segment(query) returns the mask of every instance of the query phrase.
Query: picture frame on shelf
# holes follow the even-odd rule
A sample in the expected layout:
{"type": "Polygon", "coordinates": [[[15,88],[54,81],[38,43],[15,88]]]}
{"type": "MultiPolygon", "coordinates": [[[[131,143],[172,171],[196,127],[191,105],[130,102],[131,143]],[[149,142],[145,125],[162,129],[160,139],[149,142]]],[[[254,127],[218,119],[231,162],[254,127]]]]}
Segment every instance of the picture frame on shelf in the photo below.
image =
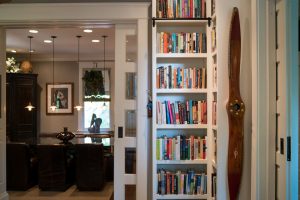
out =
{"type": "Polygon", "coordinates": [[[73,114],[74,91],[73,86],[75,85],[72,83],[46,83],[46,114],[49,115],[64,115],[73,114]],[[56,108],[55,109],[51,109],[50,105],[51,106],[56,106],[56,108]]]}

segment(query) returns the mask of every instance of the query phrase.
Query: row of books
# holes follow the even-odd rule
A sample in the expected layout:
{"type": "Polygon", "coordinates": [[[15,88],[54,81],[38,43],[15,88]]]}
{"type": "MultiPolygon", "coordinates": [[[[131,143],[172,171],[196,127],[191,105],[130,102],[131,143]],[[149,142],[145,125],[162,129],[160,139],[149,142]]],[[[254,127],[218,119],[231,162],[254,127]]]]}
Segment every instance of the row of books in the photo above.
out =
{"type": "Polygon", "coordinates": [[[204,138],[198,137],[193,136],[187,137],[183,135],[179,135],[175,137],[170,137],[164,136],[156,139],[156,159],[159,160],[189,160],[206,159],[206,154],[207,144],[206,146],[207,137],[204,138]]]}
{"type": "Polygon", "coordinates": [[[214,101],[212,103],[212,124],[215,125],[217,124],[217,103],[218,102],[214,101]]]}
{"type": "Polygon", "coordinates": [[[168,170],[163,169],[159,169],[157,175],[158,184],[156,185],[158,186],[157,190],[158,194],[162,195],[175,194],[183,194],[194,195],[207,194],[207,175],[204,173],[197,173],[196,174],[194,170],[187,170],[187,172],[177,171],[175,173],[168,170]]]}
{"type": "Polygon", "coordinates": [[[206,0],[157,0],[157,10],[157,17],[160,18],[202,18],[206,17],[206,0]]]}
{"type": "Polygon", "coordinates": [[[207,53],[207,44],[206,33],[181,33],[159,32],[157,37],[159,46],[159,50],[158,48],[159,53],[207,53]]]}
{"type": "Polygon", "coordinates": [[[204,67],[191,67],[187,68],[181,67],[177,67],[170,65],[166,66],[161,66],[156,69],[156,87],[159,88],[169,89],[174,88],[203,88],[201,89],[207,88],[206,68],[204,67]]]}
{"type": "Polygon", "coordinates": [[[176,101],[171,103],[168,99],[168,101],[162,101],[164,102],[158,101],[156,103],[156,112],[157,124],[207,124],[207,103],[205,100],[199,101],[192,100],[188,100],[184,102],[176,101]]]}

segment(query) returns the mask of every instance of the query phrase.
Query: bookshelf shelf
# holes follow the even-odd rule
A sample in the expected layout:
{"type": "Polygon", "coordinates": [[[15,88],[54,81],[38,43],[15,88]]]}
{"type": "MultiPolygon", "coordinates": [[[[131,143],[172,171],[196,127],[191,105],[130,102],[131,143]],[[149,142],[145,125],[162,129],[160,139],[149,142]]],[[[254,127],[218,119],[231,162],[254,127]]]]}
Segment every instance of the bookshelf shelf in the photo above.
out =
{"type": "Polygon", "coordinates": [[[207,199],[208,197],[208,195],[204,194],[206,195],[180,195],[182,194],[176,195],[162,195],[156,194],[155,197],[157,199],[207,199]]]}
{"type": "Polygon", "coordinates": [[[207,58],[207,53],[157,53],[156,56],[158,58],[207,58]]]}
{"type": "Polygon", "coordinates": [[[197,159],[195,160],[158,160],[156,161],[158,165],[159,164],[178,164],[183,165],[190,164],[188,165],[193,164],[207,164],[207,160],[205,159],[201,159],[197,160],[197,159]]]}
{"type": "Polygon", "coordinates": [[[185,89],[179,88],[176,88],[172,89],[156,89],[157,94],[164,94],[173,93],[171,94],[178,93],[184,94],[187,93],[185,94],[192,93],[196,93],[198,94],[205,93],[203,94],[207,93],[208,90],[206,89],[185,89]]]}
{"type": "Polygon", "coordinates": [[[217,130],[218,128],[218,126],[217,125],[213,125],[212,128],[213,130],[217,130]]]}
{"type": "Polygon", "coordinates": [[[161,124],[156,126],[157,129],[207,129],[207,124],[161,124]]]}

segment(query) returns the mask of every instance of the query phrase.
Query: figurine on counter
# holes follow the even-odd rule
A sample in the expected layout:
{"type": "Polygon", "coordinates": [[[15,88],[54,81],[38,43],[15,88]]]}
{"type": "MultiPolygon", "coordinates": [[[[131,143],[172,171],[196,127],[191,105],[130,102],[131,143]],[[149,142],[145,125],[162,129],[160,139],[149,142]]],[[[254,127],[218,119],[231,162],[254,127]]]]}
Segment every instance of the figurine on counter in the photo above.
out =
{"type": "Polygon", "coordinates": [[[93,113],[92,116],[90,127],[88,129],[89,133],[100,133],[100,126],[102,122],[102,119],[101,118],[97,118],[96,114],[93,113]]]}

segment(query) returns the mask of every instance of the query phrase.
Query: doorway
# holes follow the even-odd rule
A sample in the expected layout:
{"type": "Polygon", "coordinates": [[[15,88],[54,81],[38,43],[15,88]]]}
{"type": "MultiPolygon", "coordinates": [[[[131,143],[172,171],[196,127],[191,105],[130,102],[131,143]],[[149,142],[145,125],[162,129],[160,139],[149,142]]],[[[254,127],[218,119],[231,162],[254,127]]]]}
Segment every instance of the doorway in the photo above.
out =
{"type": "MultiPolygon", "coordinates": [[[[147,82],[147,78],[148,54],[147,25],[148,11],[149,3],[131,3],[118,5],[106,3],[107,4],[42,4],[38,5],[26,4],[21,8],[17,5],[7,6],[0,7],[2,17],[0,22],[1,26],[1,47],[5,47],[5,43],[3,39],[5,36],[5,28],[15,27],[24,28],[35,26],[54,26],[65,26],[76,25],[76,26],[96,24],[100,25],[111,24],[121,24],[134,23],[137,27],[137,39],[140,48],[137,51],[137,65],[144,68],[138,72],[137,77],[143,77],[137,80],[139,84],[138,90],[137,115],[137,121],[139,125],[137,127],[137,133],[144,133],[142,134],[137,134],[136,161],[137,176],[136,181],[137,186],[136,199],[147,199],[147,164],[148,160],[147,121],[146,109],[143,109],[147,102],[147,82]],[[18,13],[12,21],[8,22],[11,18],[11,12],[18,13]],[[32,16],[32,14],[38,9],[40,14],[32,16]],[[23,11],[18,12],[19,8],[23,11]]],[[[6,133],[5,124],[5,115],[1,119],[1,133],[0,148],[1,146],[1,155],[5,155],[5,137],[6,133]]],[[[4,191],[0,196],[1,200],[7,198],[7,194],[5,190],[5,181],[0,186],[1,191],[4,191]]],[[[2,51],[0,60],[4,65],[5,56],[5,52],[2,51]]],[[[2,114],[5,107],[5,99],[2,98],[1,110],[2,114]]],[[[1,91],[5,93],[5,89],[3,86],[6,78],[2,78],[1,91]]],[[[5,180],[5,171],[0,174],[0,178],[5,180]]],[[[1,169],[5,168],[5,162],[1,162],[1,169]]],[[[6,75],[2,69],[1,76],[6,75]]],[[[5,160],[5,157],[1,157],[1,160],[5,160]]],[[[0,48],[4,50],[6,48],[0,48]]]]}

